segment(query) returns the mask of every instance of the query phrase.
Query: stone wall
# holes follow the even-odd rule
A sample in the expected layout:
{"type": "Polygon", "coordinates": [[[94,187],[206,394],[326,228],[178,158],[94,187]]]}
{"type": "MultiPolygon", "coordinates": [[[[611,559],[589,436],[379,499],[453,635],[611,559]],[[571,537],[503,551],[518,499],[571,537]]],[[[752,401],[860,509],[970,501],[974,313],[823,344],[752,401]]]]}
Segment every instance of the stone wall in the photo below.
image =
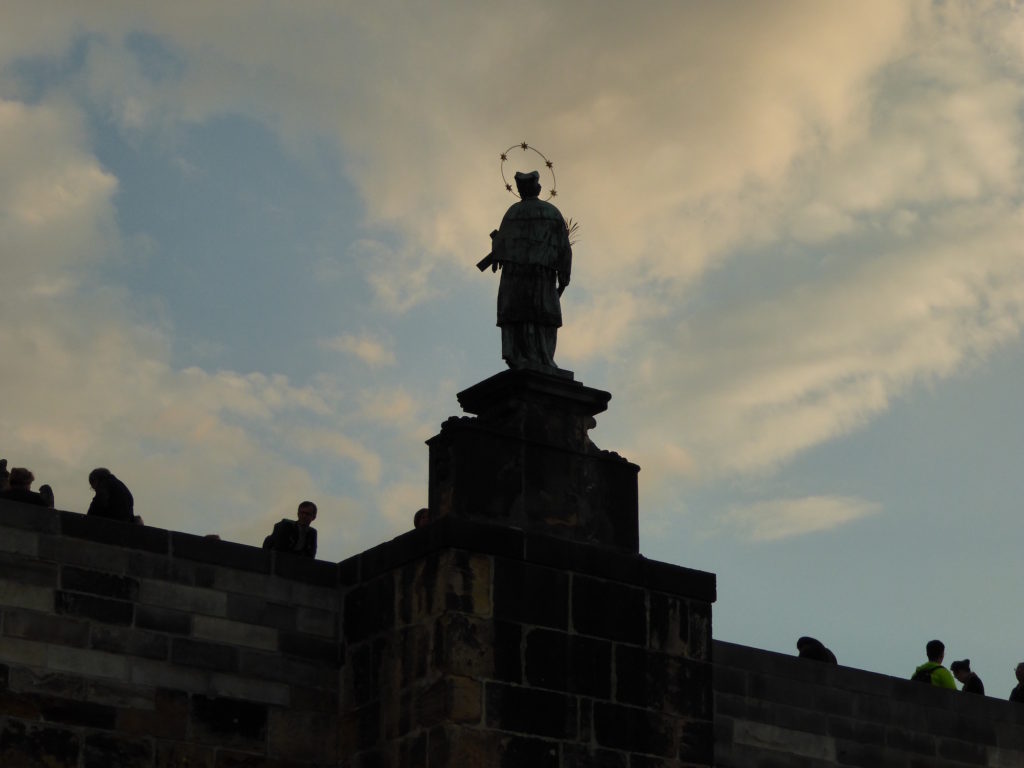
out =
{"type": "Polygon", "coordinates": [[[148,527],[134,526],[0,501],[0,765],[4,768],[257,768],[337,765],[337,722],[340,655],[338,565],[265,552],[261,549],[148,527]]]}
{"type": "Polygon", "coordinates": [[[348,654],[342,681],[342,764],[354,768],[528,767],[533,768],[676,768],[712,765],[710,637],[715,576],[597,547],[451,517],[378,546],[340,565],[347,586],[344,637],[348,654]]]}
{"type": "Polygon", "coordinates": [[[973,696],[852,668],[831,665],[723,642],[714,642],[715,746],[719,768],[825,768],[835,766],[863,766],[867,768],[961,768],[968,766],[989,766],[993,768],[1019,768],[1024,765],[1024,706],[991,698],[973,696]]]}

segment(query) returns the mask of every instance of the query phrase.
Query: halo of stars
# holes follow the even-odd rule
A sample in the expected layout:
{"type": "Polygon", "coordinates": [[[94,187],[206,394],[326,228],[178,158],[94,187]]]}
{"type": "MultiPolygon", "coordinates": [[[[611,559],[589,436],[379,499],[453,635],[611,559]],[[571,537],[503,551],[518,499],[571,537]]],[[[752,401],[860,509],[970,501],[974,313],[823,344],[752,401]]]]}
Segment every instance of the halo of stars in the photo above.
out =
{"type": "Polygon", "coordinates": [[[525,152],[532,152],[539,156],[543,162],[546,169],[550,172],[552,179],[548,196],[545,201],[557,196],[557,183],[553,166],[553,162],[548,159],[544,154],[534,147],[524,141],[518,144],[514,144],[500,154],[500,169],[505,188],[509,192],[518,198],[520,197],[513,184],[509,182],[505,174],[505,164],[509,159],[509,154],[512,150],[519,149],[525,152]]]}

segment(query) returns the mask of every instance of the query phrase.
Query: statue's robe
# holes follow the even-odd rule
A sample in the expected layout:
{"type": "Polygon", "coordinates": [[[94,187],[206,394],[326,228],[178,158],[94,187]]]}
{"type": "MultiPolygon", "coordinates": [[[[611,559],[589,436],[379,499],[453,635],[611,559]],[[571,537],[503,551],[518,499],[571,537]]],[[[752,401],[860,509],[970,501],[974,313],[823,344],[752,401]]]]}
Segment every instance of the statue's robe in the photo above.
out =
{"type": "Polygon", "coordinates": [[[502,330],[502,356],[513,368],[534,365],[556,368],[553,358],[558,327],[562,324],[561,310],[557,285],[569,283],[572,255],[565,220],[554,205],[536,198],[526,198],[512,205],[506,213],[492,244],[492,252],[502,271],[497,300],[497,324],[502,330]]]}

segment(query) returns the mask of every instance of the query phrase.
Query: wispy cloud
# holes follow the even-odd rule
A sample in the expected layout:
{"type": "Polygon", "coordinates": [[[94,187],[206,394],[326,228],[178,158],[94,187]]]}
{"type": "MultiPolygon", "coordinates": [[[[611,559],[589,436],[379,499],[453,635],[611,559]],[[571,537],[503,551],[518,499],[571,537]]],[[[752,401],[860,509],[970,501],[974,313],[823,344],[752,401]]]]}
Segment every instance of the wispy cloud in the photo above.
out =
{"type": "Polygon", "coordinates": [[[812,496],[810,497],[770,500],[730,508],[721,518],[719,532],[727,531],[755,541],[773,541],[832,529],[881,512],[880,505],[858,498],[831,496],[812,496]]]}
{"type": "Polygon", "coordinates": [[[395,355],[390,343],[365,333],[360,335],[346,334],[327,339],[321,340],[320,345],[327,349],[353,356],[371,367],[391,366],[396,363],[395,355]]]}

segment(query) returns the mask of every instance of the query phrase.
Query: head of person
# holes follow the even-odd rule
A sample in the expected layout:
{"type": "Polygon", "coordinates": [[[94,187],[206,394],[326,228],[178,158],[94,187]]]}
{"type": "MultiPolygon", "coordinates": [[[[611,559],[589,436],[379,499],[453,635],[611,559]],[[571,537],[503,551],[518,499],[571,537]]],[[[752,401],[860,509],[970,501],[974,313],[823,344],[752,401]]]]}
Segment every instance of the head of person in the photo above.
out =
{"type": "Polygon", "coordinates": [[[962,683],[967,681],[970,677],[971,673],[969,658],[962,660],[958,660],[951,663],[950,670],[956,679],[962,683]]]}
{"type": "Polygon", "coordinates": [[[539,197],[541,186],[539,182],[539,171],[533,171],[528,173],[516,172],[515,177],[515,181],[518,193],[522,199],[527,199],[539,197]]]}
{"type": "Polygon", "coordinates": [[[107,468],[100,467],[91,471],[88,477],[90,486],[95,490],[100,490],[106,486],[112,474],[107,468]]]}
{"type": "Polygon", "coordinates": [[[46,502],[49,507],[53,509],[55,502],[54,494],[50,485],[44,484],[39,487],[39,493],[46,502]]]}
{"type": "Polygon", "coordinates": [[[1016,678],[1020,684],[1024,685],[1024,662],[1020,662],[1015,669],[1015,674],[1016,678]]]}
{"type": "Polygon", "coordinates": [[[316,519],[317,513],[317,505],[309,500],[301,502],[298,506],[297,510],[298,524],[307,527],[316,519]]]}
{"type": "Polygon", "coordinates": [[[9,473],[7,469],[7,459],[0,459],[0,490],[4,490],[8,487],[9,473]]]}
{"type": "Polygon", "coordinates": [[[821,643],[815,639],[807,636],[802,636],[797,641],[796,646],[798,651],[802,652],[821,645],[821,643]]]}
{"type": "Polygon", "coordinates": [[[9,481],[9,487],[13,489],[20,489],[29,490],[31,485],[34,480],[34,475],[29,469],[22,467],[15,467],[10,470],[9,481]]]}
{"type": "Polygon", "coordinates": [[[943,642],[936,639],[928,642],[926,646],[926,653],[927,657],[930,662],[940,663],[943,661],[945,648],[943,642]]]}
{"type": "Polygon", "coordinates": [[[414,528],[419,528],[423,527],[429,523],[429,510],[426,508],[420,508],[414,515],[414,528]]]}

